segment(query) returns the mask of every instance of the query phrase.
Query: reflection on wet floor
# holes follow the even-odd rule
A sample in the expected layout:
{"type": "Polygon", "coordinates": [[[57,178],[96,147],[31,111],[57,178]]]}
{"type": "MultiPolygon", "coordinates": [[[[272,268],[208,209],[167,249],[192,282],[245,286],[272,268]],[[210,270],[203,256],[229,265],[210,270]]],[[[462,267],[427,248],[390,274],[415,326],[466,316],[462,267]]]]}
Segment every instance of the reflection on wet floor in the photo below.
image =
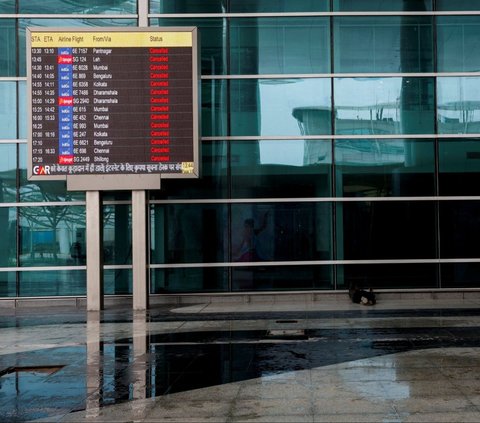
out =
{"type": "MultiPolygon", "coordinates": [[[[376,329],[354,328],[299,328],[303,321],[293,322],[284,320],[276,330],[208,330],[168,333],[148,333],[148,321],[145,317],[132,320],[133,336],[105,342],[102,333],[101,315],[88,319],[86,327],[86,345],[62,347],[0,355],[0,416],[3,421],[23,421],[69,413],[78,410],[88,410],[133,400],[142,399],[259,378],[270,377],[288,372],[310,369],[411,350],[456,347],[480,347],[480,332],[477,327],[413,327],[376,329]]],[[[395,396],[408,395],[408,386],[397,385],[395,396]]],[[[372,389],[371,395],[375,395],[380,386],[367,386],[361,389],[372,389]]]]}

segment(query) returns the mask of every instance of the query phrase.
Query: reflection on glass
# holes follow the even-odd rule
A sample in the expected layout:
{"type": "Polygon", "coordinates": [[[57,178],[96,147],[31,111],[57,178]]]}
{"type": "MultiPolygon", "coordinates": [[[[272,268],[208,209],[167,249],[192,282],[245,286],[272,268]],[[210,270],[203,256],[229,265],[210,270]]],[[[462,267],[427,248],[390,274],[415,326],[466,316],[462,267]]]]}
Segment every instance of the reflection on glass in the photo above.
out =
{"type": "Polygon", "coordinates": [[[16,114],[16,82],[0,82],[0,99],[1,97],[0,106],[0,138],[9,139],[17,139],[16,114]]]}
{"type": "Polygon", "coordinates": [[[432,78],[336,78],[334,82],[335,104],[335,116],[336,134],[360,135],[375,134],[432,134],[434,130],[434,86],[432,78]]]}
{"type": "Polygon", "coordinates": [[[150,20],[150,26],[157,26],[165,27],[174,26],[196,26],[199,30],[201,42],[201,75],[219,75],[227,73],[227,20],[222,18],[186,18],[180,19],[156,18],[150,20]]]}
{"type": "Polygon", "coordinates": [[[331,169],[332,153],[330,140],[263,140],[259,141],[230,141],[231,157],[232,193],[233,198],[284,197],[331,197],[331,169]]]}
{"type": "Polygon", "coordinates": [[[207,267],[203,268],[183,268],[161,269],[152,269],[151,274],[151,294],[188,292],[223,292],[228,291],[228,268],[218,267],[207,267]]]}
{"type": "MultiPolygon", "coordinates": [[[[333,10],[336,11],[428,11],[432,10],[432,0],[333,0],[333,10]]],[[[445,0],[448,1],[452,0],[445,0]]]]}
{"type": "Polygon", "coordinates": [[[202,136],[223,136],[227,135],[227,115],[227,80],[211,80],[203,80],[201,86],[202,91],[201,94],[202,99],[201,104],[201,124],[202,136]]]}
{"type": "Polygon", "coordinates": [[[132,294],[132,269],[104,269],[104,295],[125,295],[132,294]]]}
{"type": "Polygon", "coordinates": [[[13,207],[0,207],[0,227],[3,235],[0,238],[0,267],[17,267],[17,253],[16,249],[17,245],[16,227],[17,221],[17,208],[13,207]]]}
{"type": "Polygon", "coordinates": [[[168,263],[204,263],[225,262],[227,255],[226,235],[227,231],[227,209],[226,205],[210,204],[188,204],[166,205],[154,204],[151,211],[151,249],[151,262],[159,264],[168,263]]]}
{"type": "Polygon", "coordinates": [[[231,135],[235,136],[260,135],[318,135],[331,133],[331,91],[330,80],[325,78],[314,78],[310,79],[279,79],[271,80],[267,79],[253,80],[232,80],[230,85],[231,89],[231,135]]]}
{"type": "Polygon", "coordinates": [[[231,210],[232,216],[231,245],[232,261],[237,262],[315,260],[331,259],[331,205],[327,203],[261,203],[259,204],[232,204],[231,210]]]}
{"type": "Polygon", "coordinates": [[[226,12],[226,0],[154,0],[150,0],[150,13],[174,14],[185,13],[221,13],[226,12]]]}
{"type": "Polygon", "coordinates": [[[230,12],[239,13],[259,13],[278,12],[276,13],[285,12],[314,12],[329,11],[329,0],[297,0],[293,1],[289,0],[230,0],[230,12]]]}
{"type": "Polygon", "coordinates": [[[480,47],[478,41],[478,35],[480,31],[480,16],[437,16],[437,66],[439,72],[476,72],[480,71],[480,47]]]}
{"type": "Polygon", "coordinates": [[[329,19],[324,17],[304,18],[293,18],[250,18],[232,19],[230,29],[230,48],[231,74],[261,74],[326,73],[330,72],[330,26],[329,19]]]}
{"type": "MultiPolygon", "coordinates": [[[[16,76],[16,38],[15,19],[0,19],[0,44],[2,47],[2,53],[0,56],[0,76],[16,76]]],[[[14,12],[14,6],[12,11],[8,10],[4,11],[4,7],[11,8],[3,3],[6,2],[0,2],[0,13],[10,13],[14,12]]]]}
{"type": "Polygon", "coordinates": [[[152,199],[175,199],[184,198],[188,199],[197,198],[225,198],[227,194],[227,144],[225,141],[203,141],[201,153],[201,178],[195,179],[168,179],[162,180],[162,185],[161,190],[155,191],[150,191],[152,199]]]}
{"type": "Polygon", "coordinates": [[[86,270],[60,270],[58,271],[29,271],[19,272],[19,296],[23,297],[44,296],[61,296],[86,295],[86,270]]]}
{"type": "Polygon", "coordinates": [[[346,197],[355,196],[379,197],[388,196],[411,196],[434,195],[434,183],[435,157],[433,140],[413,139],[354,139],[342,140],[334,140],[335,147],[336,181],[337,195],[346,197]]]}
{"type": "Polygon", "coordinates": [[[323,265],[317,266],[275,266],[253,267],[232,267],[232,291],[268,291],[322,289],[333,289],[333,266],[323,265]]]}
{"type": "Polygon", "coordinates": [[[16,202],[16,189],[17,161],[16,162],[17,153],[16,155],[17,145],[15,144],[0,144],[0,203],[11,202],[16,202]]]}
{"type": "Polygon", "coordinates": [[[18,13],[33,14],[73,14],[77,13],[86,14],[127,14],[125,13],[133,14],[137,13],[137,0],[103,0],[99,2],[98,0],[77,0],[72,2],[71,0],[44,0],[40,3],[29,0],[19,0],[19,9],[18,13]]]}
{"type": "Polygon", "coordinates": [[[440,195],[480,195],[480,139],[439,139],[439,187],[440,195]]]}
{"type": "Polygon", "coordinates": [[[436,257],[435,248],[436,239],[435,222],[435,204],[431,202],[423,202],[401,201],[389,202],[361,201],[363,202],[337,203],[336,213],[337,231],[337,258],[341,260],[380,259],[430,259],[436,257]]]}
{"type": "Polygon", "coordinates": [[[439,77],[437,80],[437,86],[438,128],[438,133],[456,133],[463,134],[480,132],[480,77],[439,77]]]}
{"type": "Polygon", "coordinates": [[[335,63],[335,73],[349,73],[364,72],[368,73],[379,72],[433,72],[433,40],[432,17],[356,17],[334,17],[335,63]]]}
{"type": "Polygon", "coordinates": [[[440,258],[478,258],[480,255],[480,201],[441,201],[439,206],[440,208],[440,235],[441,239],[440,250],[440,258]]]}
{"type": "Polygon", "coordinates": [[[84,263],[85,251],[85,208],[78,206],[44,206],[40,207],[18,207],[20,229],[20,266],[48,266],[79,265],[84,263]],[[77,248],[77,244],[81,244],[81,249],[77,248]]]}
{"type": "Polygon", "coordinates": [[[103,211],[103,242],[104,264],[109,265],[116,264],[120,265],[131,264],[132,256],[131,231],[131,214],[130,205],[120,204],[109,206],[104,206],[103,211]]]}
{"type": "Polygon", "coordinates": [[[0,272],[0,297],[16,297],[16,272],[0,272]]]}
{"type": "Polygon", "coordinates": [[[480,8],[480,0],[454,0],[456,1],[448,0],[436,0],[436,10],[441,11],[461,11],[466,10],[475,11],[480,8]]]}
{"type": "Polygon", "coordinates": [[[337,289],[346,289],[355,284],[360,287],[365,288],[383,289],[416,288],[434,288],[438,287],[437,280],[438,273],[436,264],[388,264],[352,265],[337,265],[337,289]]]}
{"type": "Polygon", "coordinates": [[[25,33],[25,27],[73,27],[77,28],[86,27],[122,27],[126,26],[133,27],[137,26],[137,19],[120,19],[122,18],[111,19],[107,18],[103,19],[69,19],[40,18],[36,19],[19,19],[18,22],[19,27],[18,31],[19,43],[19,68],[20,76],[26,76],[26,55],[25,50],[26,46],[25,33]]]}

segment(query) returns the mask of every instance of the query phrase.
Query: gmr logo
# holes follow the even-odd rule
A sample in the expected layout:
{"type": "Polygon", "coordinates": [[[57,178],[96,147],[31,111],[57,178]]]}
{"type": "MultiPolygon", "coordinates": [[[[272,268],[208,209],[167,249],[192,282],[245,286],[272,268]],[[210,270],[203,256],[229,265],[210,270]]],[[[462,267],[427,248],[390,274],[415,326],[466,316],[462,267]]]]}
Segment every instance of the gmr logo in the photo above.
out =
{"type": "Polygon", "coordinates": [[[50,175],[50,166],[34,166],[33,169],[33,174],[36,175],[50,175]]]}

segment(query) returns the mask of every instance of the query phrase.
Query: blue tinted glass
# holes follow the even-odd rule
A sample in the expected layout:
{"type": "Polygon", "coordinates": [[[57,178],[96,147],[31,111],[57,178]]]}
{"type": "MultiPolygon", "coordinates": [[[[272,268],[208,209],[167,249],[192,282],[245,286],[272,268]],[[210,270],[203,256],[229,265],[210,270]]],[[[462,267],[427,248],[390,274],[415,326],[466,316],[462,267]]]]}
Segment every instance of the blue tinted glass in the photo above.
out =
{"type": "Polygon", "coordinates": [[[25,50],[26,46],[25,33],[25,27],[72,27],[76,28],[87,27],[122,27],[126,26],[133,27],[137,26],[137,19],[123,19],[119,18],[113,19],[106,18],[102,19],[66,19],[44,18],[40,18],[38,19],[19,19],[18,22],[19,27],[18,31],[19,43],[19,71],[21,76],[26,76],[26,55],[25,50]]]}
{"type": "Polygon", "coordinates": [[[104,269],[104,295],[125,295],[132,294],[132,269],[104,269]]]}
{"type": "Polygon", "coordinates": [[[334,17],[335,65],[335,73],[352,73],[361,72],[365,73],[386,72],[433,72],[433,33],[431,17],[359,17],[334,17]]]}
{"type": "Polygon", "coordinates": [[[313,18],[244,18],[231,20],[230,35],[230,46],[231,74],[259,74],[326,73],[330,72],[330,23],[328,18],[315,17],[313,18]]]}
{"type": "Polygon", "coordinates": [[[269,198],[292,197],[331,197],[331,174],[332,148],[330,140],[263,140],[259,141],[230,141],[232,198],[254,198],[265,197],[269,198]]]}
{"type": "Polygon", "coordinates": [[[151,293],[155,294],[181,292],[205,292],[228,291],[228,286],[229,276],[228,268],[220,267],[204,267],[202,268],[190,268],[152,269],[151,274],[151,293]]]}
{"type": "Polygon", "coordinates": [[[154,0],[150,0],[150,13],[160,13],[164,14],[169,13],[173,14],[184,13],[219,13],[226,12],[226,0],[154,0]]]}
{"type": "Polygon", "coordinates": [[[478,35],[480,31],[480,16],[437,16],[437,66],[439,72],[478,72],[480,69],[480,46],[478,42],[478,35]]]}
{"type": "Polygon", "coordinates": [[[438,133],[459,134],[480,133],[480,116],[477,111],[480,107],[480,77],[438,77],[437,81],[438,133]]]}
{"type": "Polygon", "coordinates": [[[439,139],[439,187],[440,195],[480,195],[480,139],[439,139]]]}
{"type": "Polygon", "coordinates": [[[0,272],[0,297],[16,297],[16,272],[0,272]]]}
{"type": "MultiPolygon", "coordinates": [[[[17,144],[0,144],[0,203],[11,202],[15,202],[17,192],[16,187],[17,165],[17,144]]],[[[5,227],[0,224],[0,227],[5,227]]]]}
{"type": "Polygon", "coordinates": [[[39,2],[28,0],[19,0],[19,13],[44,14],[67,14],[71,13],[88,14],[123,14],[128,13],[133,14],[137,13],[137,0],[77,0],[73,1],[69,0],[43,0],[39,2]]]}
{"type": "Polygon", "coordinates": [[[329,0],[294,0],[296,1],[288,0],[230,0],[230,12],[239,13],[257,13],[280,12],[314,12],[329,11],[329,0]]]}
{"type": "Polygon", "coordinates": [[[480,0],[436,0],[436,10],[443,11],[462,11],[467,10],[472,11],[476,11],[480,9],[480,0]]]}
{"type": "Polygon", "coordinates": [[[104,222],[103,233],[103,245],[104,263],[107,265],[118,264],[120,265],[131,264],[132,258],[131,229],[131,214],[129,205],[121,204],[120,205],[104,206],[103,215],[104,222]]]}
{"type": "Polygon", "coordinates": [[[220,18],[177,18],[173,19],[163,18],[150,19],[151,26],[159,26],[163,27],[178,26],[195,26],[199,28],[201,50],[200,54],[201,60],[201,75],[209,75],[213,74],[218,75],[227,73],[227,20],[220,18]]]}
{"type": "Polygon", "coordinates": [[[230,102],[231,106],[231,135],[281,135],[285,136],[331,134],[331,91],[330,80],[325,78],[313,79],[279,79],[271,80],[267,79],[253,80],[232,80],[230,84],[231,90],[230,102]]]}
{"type": "Polygon", "coordinates": [[[9,139],[17,139],[16,112],[16,82],[0,82],[0,99],[1,97],[0,106],[0,138],[9,139]]]}
{"type": "Polygon", "coordinates": [[[335,134],[359,135],[378,134],[434,134],[434,84],[432,78],[339,78],[334,80],[335,114],[335,134]]]}
{"type": "MultiPolygon", "coordinates": [[[[0,19],[0,44],[2,47],[2,53],[0,56],[0,76],[16,76],[16,47],[17,43],[16,36],[15,19],[0,19]]],[[[1,3],[0,6],[0,13],[6,13],[1,11],[1,3]]]]}
{"type": "Polygon", "coordinates": [[[2,0],[0,3],[0,13],[15,13],[15,0],[2,0]]]}
{"type": "Polygon", "coordinates": [[[225,136],[227,133],[227,80],[212,80],[203,80],[201,86],[202,91],[201,94],[202,99],[201,112],[202,136],[225,136]]]}
{"type": "Polygon", "coordinates": [[[333,0],[333,10],[336,11],[427,11],[432,10],[432,0],[333,0]]]}
{"type": "Polygon", "coordinates": [[[337,190],[337,196],[354,197],[362,196],[369,197],[434,195],[434,179],[435,163],[434,144],[433,140],[413,139],[339,139],[334,141],[335,145],[335,162],[337,190]]]}
{"type": "Polygon", "coordinates": [[[40,207],[22,207],[18,208],[20,228],[20,265],[25,267],[32,266],[67,266],[80,264],[78,258],[79,253],[74,244],[85,242],[85,207],[75,206],[46,206],[40,207]]]}
{"type": "Polygon", "coordinates": [[[69,270],[67,271],[28,271],[19,273],[19,295],[24,297],[39,296],[61,296],[86,295],[86,270],[69,270]]]}
{"type": "MultiPolygon", "coordinates": [[[[17,230],[16,226],[17,222],[17,209],[14,207],[0,207],[0,226],[2,229],[2,235],[0,238],[0,267],[17,267],[17,235],[16,237],[17,230]]],[[[1,278],[2,273],[0,273],[1,278]]]]}

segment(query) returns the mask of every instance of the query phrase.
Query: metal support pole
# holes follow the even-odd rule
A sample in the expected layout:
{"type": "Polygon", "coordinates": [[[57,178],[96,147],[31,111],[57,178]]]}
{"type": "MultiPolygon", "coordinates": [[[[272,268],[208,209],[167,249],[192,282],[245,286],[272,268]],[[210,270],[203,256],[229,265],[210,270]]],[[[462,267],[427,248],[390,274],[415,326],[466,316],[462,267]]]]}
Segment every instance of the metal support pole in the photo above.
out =
{"type": "Polygon", "coordinates": [[[147,223],[146,194],[146,190],[134,190],[132,193],[132,255],[133,277],[133,310],[148,310],[148,289],[147,254],[147,232],[148,228],[147,223]]]}
{"type": "Polygon", "coordinates": [[[104,306],[103,279],[103,222],[101,198],[99,191],[86,191],[86,246],[87,280],[87,311],[98,311],[103,310],[104,306]]]}

